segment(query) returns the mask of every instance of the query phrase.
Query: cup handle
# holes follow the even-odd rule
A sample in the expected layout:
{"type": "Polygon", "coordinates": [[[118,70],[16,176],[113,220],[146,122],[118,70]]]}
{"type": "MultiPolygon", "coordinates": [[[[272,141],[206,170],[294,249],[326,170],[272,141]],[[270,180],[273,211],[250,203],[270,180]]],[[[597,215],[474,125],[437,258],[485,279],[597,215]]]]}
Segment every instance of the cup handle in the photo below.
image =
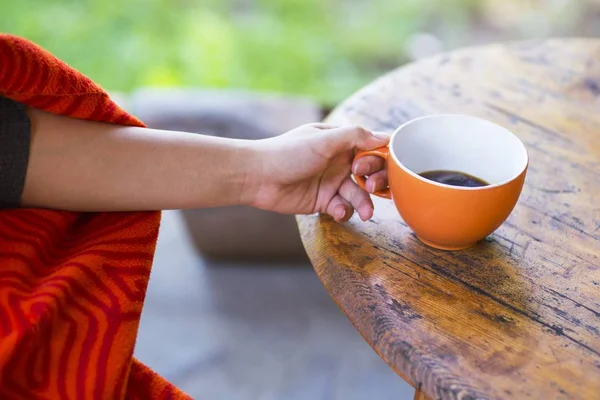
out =
{"type": "MultiPolygon", "coordinates": [[[[361,151],[356,154],[354,161],[366,156],[376,156],[382,158],[386,163],[386,169],[389,155],[389,148],[386,146],[374,150],[366,151],[361,151]]],[[[391,199],[391,193],[389,188],[387,188],[376,192],[372,194],[382,198],[391,199]]],[[[352,175],[356,182],[362,189],[366,191],[366,178],[362,176],[358,176],[354,174],[352,175]]]]}

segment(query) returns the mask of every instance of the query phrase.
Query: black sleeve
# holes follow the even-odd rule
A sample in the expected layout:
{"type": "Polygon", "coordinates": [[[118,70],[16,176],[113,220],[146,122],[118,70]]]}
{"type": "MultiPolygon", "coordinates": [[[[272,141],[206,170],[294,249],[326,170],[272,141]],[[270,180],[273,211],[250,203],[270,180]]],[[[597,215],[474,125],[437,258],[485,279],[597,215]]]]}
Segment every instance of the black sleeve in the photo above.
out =
{"type": "Polygon", "coordinates": [[[0,208],[18,208],[20,205],[28,163],[31,137],[31,126],[30,121],[25,111],[25,106],[21,104],[0,96],[0,208]]]}

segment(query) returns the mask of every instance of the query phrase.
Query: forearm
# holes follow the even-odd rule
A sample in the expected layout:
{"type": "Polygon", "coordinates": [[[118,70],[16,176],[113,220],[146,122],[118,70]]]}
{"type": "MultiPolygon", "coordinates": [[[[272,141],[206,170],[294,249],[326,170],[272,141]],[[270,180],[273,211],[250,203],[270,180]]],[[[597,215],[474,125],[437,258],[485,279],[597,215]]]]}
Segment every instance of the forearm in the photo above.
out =
{"type": "Polygon", "coordinates": [[[251,174],[252,163],[256,158],[255,146],[249,141],[226,139],[188,133],[164,131],[91,122],[52,115],[33,109],[28,109],[32,124],[32,139],[30,156],[22,202],[23,206],[83,211],[118,211],[172,209],[220,206],[246,203],[249,192],[247,175],[251,174]]]}

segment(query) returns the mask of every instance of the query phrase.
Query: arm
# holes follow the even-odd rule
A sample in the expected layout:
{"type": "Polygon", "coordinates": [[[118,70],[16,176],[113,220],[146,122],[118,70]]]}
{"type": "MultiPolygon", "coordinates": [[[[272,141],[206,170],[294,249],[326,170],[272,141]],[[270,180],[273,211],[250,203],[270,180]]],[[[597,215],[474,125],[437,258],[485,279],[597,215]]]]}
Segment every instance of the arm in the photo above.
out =
{"type": "Polygon", "coordinates": [[[119,211],[209,207],[249,203],[243,196],[247,172],[255,162],[252,142],[212,137],[189,133],[165,131],[92,122],[54,115],[30,108],[28,112],[32,128],[32,139],[29,163],[21,205],[28,207],[38,207],[79,211],[119,211]]]}
{"type": "MultiPolygon", "coordinates": [[[[364,221],[372,216],[373,206],[369,195],[357,186],[349,177],[355,150],[368,150],[388,144],[389,135],[377,134],[358,127],[334,127],[321,124],[305,125],[275,138],[257,141],[225,139],[194,134],[115,125],[79,120],[55,115],[29,108],[32,142],[22,201],[22,206],[81,211],[122,211],[212,207],[241,204],[282,213],[304,214],[317,212],[330,214],[338,221],[348,220],[356,209],[364,221]]],[[[367,187],[375,191],[386,185],[386,175],[380,158],[365,158],[353,167],[369,177],[367,187]]]]}

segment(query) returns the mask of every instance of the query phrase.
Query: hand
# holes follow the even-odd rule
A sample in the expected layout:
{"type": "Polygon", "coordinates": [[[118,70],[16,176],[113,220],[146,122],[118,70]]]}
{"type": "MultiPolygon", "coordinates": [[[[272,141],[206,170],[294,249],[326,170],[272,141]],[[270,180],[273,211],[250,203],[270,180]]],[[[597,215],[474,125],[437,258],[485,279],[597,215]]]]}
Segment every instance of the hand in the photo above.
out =
{"type": "Polygon", "coordinates": [[[277,137],[257,142],[260,168],[254,176],[255,183],[251,185],[255,188],[253,199],[250,204],[255,207],[276,212],[292,214],[302,214],[319,213],[328,214],[339,222],[347,221],[356,210],[364,222],[373,216],[373,204],[369,194],[360,188],[350,177],[351,168],[358,175],[368,175],[367,188],[371,193],[387,187],[387,176],[382,158],[365,156],[352,165],[355,153],[359,150],[371,150],[388,144],[390,136],[384,133],[375,133],[360,127],[351,126],[339,127],[323,124],[310,124],[302,126],[277,137]]]}

